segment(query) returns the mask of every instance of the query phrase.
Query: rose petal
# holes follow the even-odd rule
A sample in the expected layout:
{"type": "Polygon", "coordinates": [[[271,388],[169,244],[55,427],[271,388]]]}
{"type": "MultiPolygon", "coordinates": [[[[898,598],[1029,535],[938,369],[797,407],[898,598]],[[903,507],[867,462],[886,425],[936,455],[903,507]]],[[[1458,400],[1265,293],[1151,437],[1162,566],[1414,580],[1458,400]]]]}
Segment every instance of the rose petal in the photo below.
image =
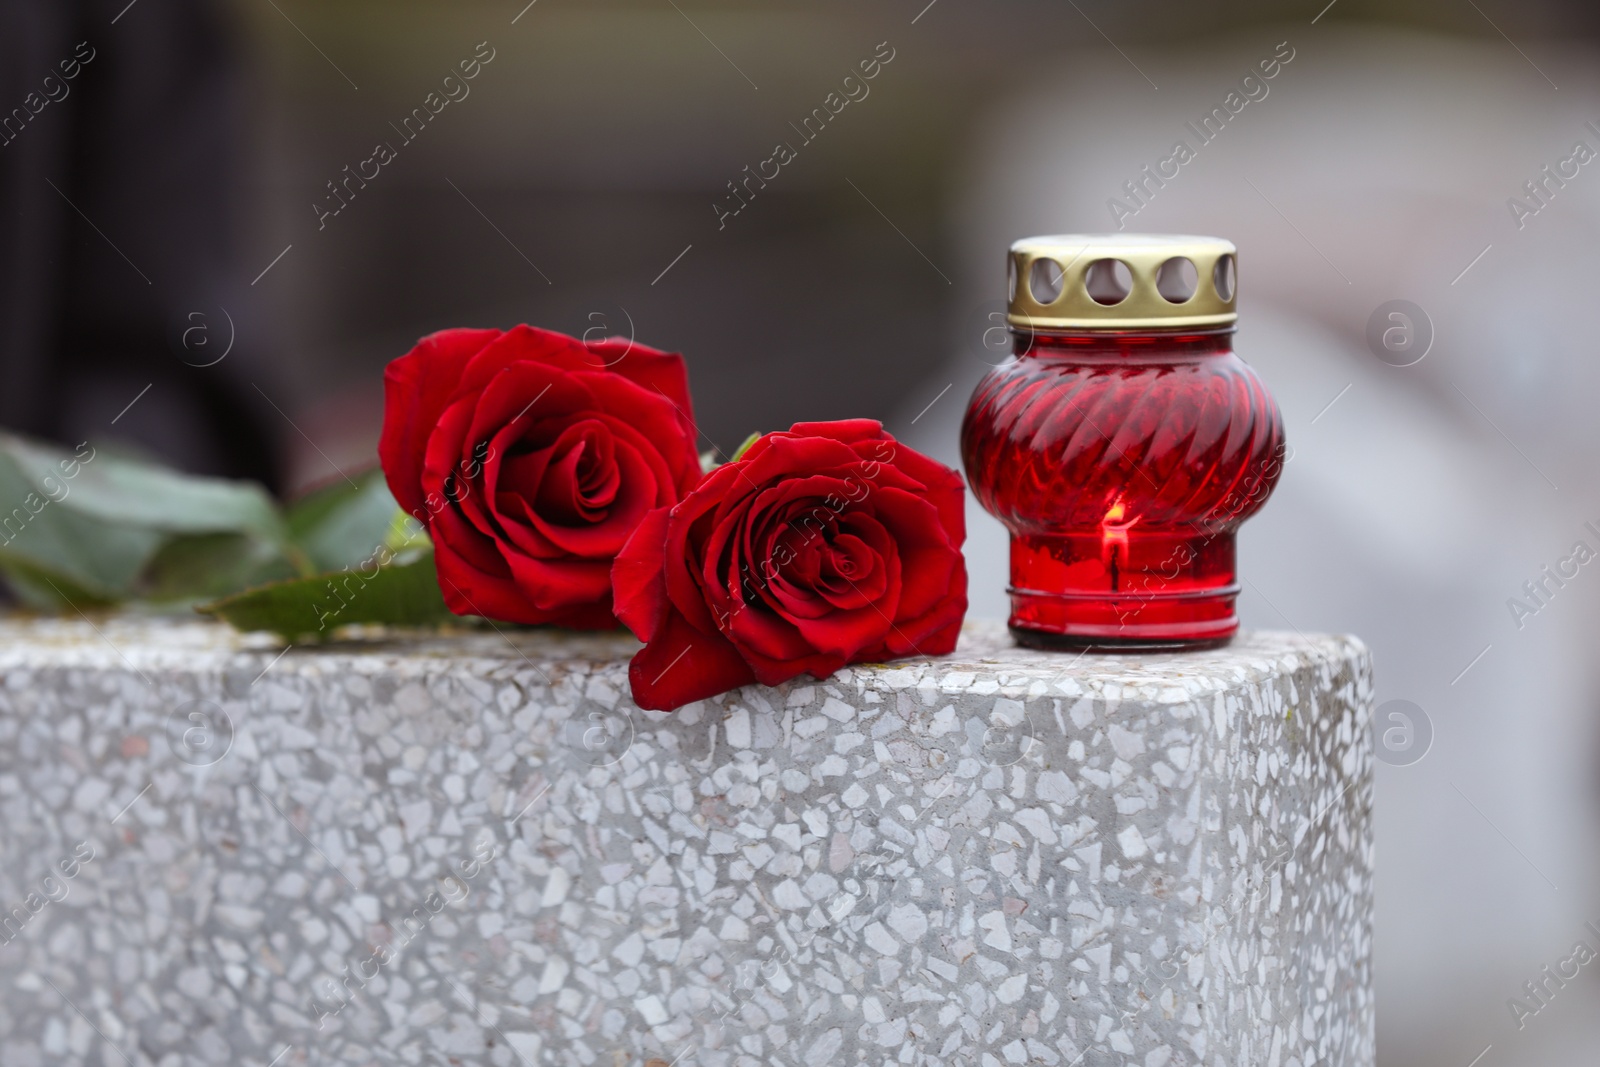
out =
{"type": "Polygon", "coordinates": [[[679,404],[670,396],[613,375],[584,372],[573,375],[591,390],[599,408],[648,440],[672,473],[671,482],[678,490],[676,497],[680,498],[693,488],[703,477],[695,444],[696,433],[687,406],[679,404]]]}
{"type": "MultiPolygon", "coordinates": [[[[765,685],[778,684],[770,678],[787,678],[804,669],[810,658],[819,654],[819,650],[799,629],[802,620],[792,620],[784,617],[763,602],[745,606],[731,615],[723,631],[749,661],[765,685]]],[[[823,655],[829,650],[820,650],[823,655]]]]}
{"type": "Polygon", "coordinates": [[[436,516],[435,561],[440,588],[447,605],[454,614],[479,615],[510,621],[526,621],[531,609],[526,597],[513,581],[510,569],[490,541],[475,530],[451,508],[436,516]]]}
{"type": "Polygon", "coordinates": [[[659,394],[672,403],[689,425],[693,425],[692,399],[689,390],[686,364],[680,354],[660,351],[624,338],[612,337],[599,341],[585,343],[591,355],[608,370],[652,392],[659,394]]]}
{"type": "Polygon", "coordinates": [[[922,487],[919,494],[932,503],[938,512],[938,524],[947,534],[952,543],[958,546],[965,540],[965,483],[958,472],[896,441],[888,439],[893,451],[893,460],[882,459],[883,446],[876,444],[856,445],[868,468],[876,475],[870,480],[885,487],[896,485],[910,489],[904,482],[912,482],[922,487]]]}
{"type": "Polygon", "coordinates": [[[614,557],[642,517],[659,502],[658,481],[649,464],[629,444],[618,444],[614,454],[617,475],[624,490],[622,498],[614,502],[596,522],[563,524],[549,521],[543,509],[525,500],[518,501],[522,506],[524,520],[543,538],[560,552],[590,559],[614,557]]]}
{"type": "Polygon", "coordinates": [[[423,337],[409,353],[389,363],[385,370],[385,400],[383,425],[379,445],[380,462],[391,491],[402,508],[422,522],[428,522],[424,491],[421,487],[422,468],[428,439],[433,435],[440,414],[449,403],[464,368],[473,355],[501,335],[501,331],[489,329],[451,329],[423,337]]]}
{"type": "Polygon", "coordinates": [[[573,558],[540,559],[520,552],[502,550],[503,555],[516,583],[526,599],[537,611],[545,613],[572,608],[585,603],[605,604],[607,612],[611,610],[610,579],[611,559],[594,560],[573,558]]]}
{"type": "Polygon", "coordinates": [[[798,438],[779,433],[766,435],[748,450],[740,464],[744,478],[750,485],[763,485],[780,478],[831,472],[852,466],[860,458],[850,446],[833,440],[815,437],[798,438]]]}
{"type": "Polygon", "coordinates": [[[484,536],[499,539],[501,531],[483,499],[481,480],[466,478],[460,464],[461,443],[465,436],[473,414],[470,398],[463,398],[450,405],[439,418],[436,431],[429,441],[424,464],[422,483],[430,508],[437,512],[443,507],[453,507],[484,536]]]}
{"type": "Polygon", "coordinates": [[[565,335],[528,326],[524,324],[507,331],[472,357],[462,372],[456,395],[474,395],[484,392],[490,381],[507,368],[517,364],[542,364],[558,370],[573,371],[584,369],[589,365],[590,357],[581,342],[565,335]]]}
{"type": "Polygon", "coordinates": [[[967,578],[964,563],[959,557],[951,573],[951,581],[946,595],[923,617],[899,621],[885,637],[887,654],[876,658],[890,658],[914,654],[932,656],[949,654],[955,649],[967,608],[967,578]]]}
{"type": "Polygon", "coordinates": [[[474,394],[474,416],[468,439],[472,443],[493,439],[504,442],[508,449],[520,444],[530,449],[553,443],[571,419],[592,412],[597,400],[585,381],[576,376],[540,362],[522,361],[505,366],[488,381],[480,392],[474,394]]]}
{"type": "Polygon", "coordinates": [[[882,571],[882,592],[875,598],[858,597],[859,605],[850,608],[838,607],[825,613],[808,616],[793,615],[788,620],[806,644],[818,652],[849,658],[883,639],[892,627],[895,608],[900,594],[902,566],[894,541],[884,536],[880,564],[882,571]]]}
{"type": "Polygon", "coordinates": [[[705,551],[703,541],[710,531],[701,528],[710,525],[708,513],[716,511],[720,507],[722,495],[738,482],[740,474],[736,464],[728,464],[714,470],[697,490],[678,503],[669,526],[664,557],[664,571],[668,595],[676,609],[698,630],[716,632],[718,627],[713,615],[712,604],[731,610],[727,591],[708,590],[703,584],[701,565],[705,551]]]}
{"type": "Polygon", "coordinates": [[[591,525],[607,516],[607,507],[615,497],[620,480],[613,438],[603,425],[592,419],[568,425],[552,448],[553,456],[542,477],[532,488],[532,500],[539,515],[551,523],[566,526],[591,525]]]}
{"type": "Polygon", "coordinates": [[[897,603],[896,618],[917,617],[931,609],[938,600],[947,594],[950,573],[960,556],[959,545],[951,543],[950,536],[940,524],[938,510],[927,500],[896,489],[890,489],[874,495],[874,513],[893,538],[902,558],[906,584],[897,603]]]}
{"type": "Polygon", "coordinates": [[[849,443],[865,440],[891,440],[883,433],[881,421],[857,418],[824,422],[801,422],[793,424],[788,432],[794,436],[824,438],[849,443]]]}
{"type": "Polygon", "coordinates": [[[678,611],[670,611],[652,640],[632,658],[629,668],[630,687],[636,704],[643,709],[669,711],[695,700],[704,699],[755,681],[755,673],[728,641],[717,633],[707,634],[692,627],[678,611]]]}
{"type": "Polygon", "coordinates": [[[664,554],[671,509],[658,507],[645,515],[616,557],[612,570],[615,610],[618,619],[642,641],[650,641],[663,623],[670,608],[664,575],[664,554]]]}

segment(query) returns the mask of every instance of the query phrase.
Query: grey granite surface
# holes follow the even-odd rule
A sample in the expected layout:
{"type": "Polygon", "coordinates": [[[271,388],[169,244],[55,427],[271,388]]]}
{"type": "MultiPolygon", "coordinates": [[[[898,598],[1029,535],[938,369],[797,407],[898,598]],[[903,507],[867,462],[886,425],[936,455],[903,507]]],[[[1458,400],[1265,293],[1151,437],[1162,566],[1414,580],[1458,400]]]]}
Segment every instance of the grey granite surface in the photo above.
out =
{"type": "Polygon", "coordinates": [[[579,1067],[1098,1064],[1365,1067],[1373,1062],[1370,658],[1355,639],[1253,632],[1223,650],[1178,655],[1074,656],[1015,650],[1000,626],[971,624],[955,656],[850,668],[826,681],[749,688],[669,714],[638,711],[626,698],[630,639],[516,631],[413,636],[369,632],[336,645],[290,650],[207,623],[103,618],[0,622],[0,1065],[548,1064],[579,1067]]]}

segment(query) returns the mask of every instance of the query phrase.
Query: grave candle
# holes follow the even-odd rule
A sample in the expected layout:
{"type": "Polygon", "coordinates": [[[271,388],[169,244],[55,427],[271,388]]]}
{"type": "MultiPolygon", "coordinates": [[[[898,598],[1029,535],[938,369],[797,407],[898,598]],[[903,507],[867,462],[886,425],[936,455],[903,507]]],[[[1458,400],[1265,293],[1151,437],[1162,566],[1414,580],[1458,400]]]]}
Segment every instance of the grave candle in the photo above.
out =
{"type": "Polygon", "coordinates": [[[1261,380],[1231,349],[1236,315],[1235,245],[1218,238],[1114,234],[1032,237],[1010,247],[1008,325],[1013,335],[1013,357],[987,374],[973,393],[962,428],[963,460],[975,497],[1011,531],[1011,633],[1026,647],[1136,649],[1207,647],[1225,643],[1238,630],[1235,538],[1238,525],[1261,507],[1280,476],[1286,446],[1279,410],[1261,380]]]}

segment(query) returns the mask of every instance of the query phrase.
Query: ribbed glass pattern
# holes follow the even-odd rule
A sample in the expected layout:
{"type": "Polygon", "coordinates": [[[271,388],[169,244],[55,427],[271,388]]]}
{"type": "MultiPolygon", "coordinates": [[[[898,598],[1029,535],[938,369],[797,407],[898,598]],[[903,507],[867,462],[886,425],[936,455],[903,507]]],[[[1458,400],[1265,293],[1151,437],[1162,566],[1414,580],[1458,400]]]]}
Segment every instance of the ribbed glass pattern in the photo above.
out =
{"type": "MultiPolygon", "coordinates": [[[[1133,617],[1121,630],[1166,619],[1166,608],[1153,604],[1163,596],[1202,599],[1208,590],[1226,596],[1226,617],[1231,620],[1234,585],[1233,530],[1262,505],[1281,474],[1285,435],[1277,406],[1255,373],[1232,352],[1228,331],[1206,334],[1101,334],[1021,336],[1017,358],[989,372],[972,397],[962,430],[963,459],[975,497],[1013,532],[1013,605],[1020,610],[1017,591],[1039,596],[1142,598],[1133,617]]],[[[1216,615],[1216,604],[1199,608],[1216,615]]]]}

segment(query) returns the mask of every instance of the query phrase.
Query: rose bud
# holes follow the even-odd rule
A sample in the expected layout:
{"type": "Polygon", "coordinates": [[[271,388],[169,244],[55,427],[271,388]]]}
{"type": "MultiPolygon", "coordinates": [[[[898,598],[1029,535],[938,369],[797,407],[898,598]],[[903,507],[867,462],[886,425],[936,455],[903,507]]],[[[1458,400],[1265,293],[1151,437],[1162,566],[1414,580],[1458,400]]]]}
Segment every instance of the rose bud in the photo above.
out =
{"type": "Polygon", "coordinates": [[[379,454],[389,487],[402,508],[425,526],[433,540],[441,592],[451,611],[514,622],[602,629],[615,626],[610,575],[613,558],[645,515],[682,499],[701,479],[686,371],[682,357],[619,338],[590,343],[521,324],[511,330],[453,329],[430,335],[385,370],[385,412],[379,454]]]}
{"type": "Polygon", "coordinates": [[[952,652],[966,608],[963,481],[956,472],[897,442],[874,420],[796,423],[789,432],[766,434],[738,458],[717,468],[677,506],[651,511],[617,557],[613,579],[618,617],[646,644],[629,665],[634,700],[643,709],[670,710],[751,682],[775,685],[805,672],[822,679],[847,663],[952,652]]]}

